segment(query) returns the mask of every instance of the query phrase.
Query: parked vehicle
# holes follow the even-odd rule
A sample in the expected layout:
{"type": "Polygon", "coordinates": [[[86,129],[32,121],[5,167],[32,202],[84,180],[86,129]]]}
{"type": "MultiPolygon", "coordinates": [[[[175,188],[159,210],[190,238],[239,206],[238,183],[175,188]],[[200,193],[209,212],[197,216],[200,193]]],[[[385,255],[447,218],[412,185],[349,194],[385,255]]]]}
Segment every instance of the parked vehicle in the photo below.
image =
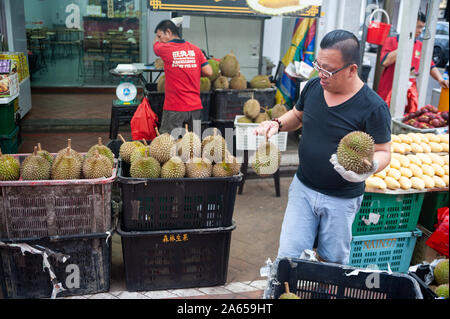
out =
{"type": "MultiPolygon", "coordinates": [[[[436,33],[433,51],[433,60],[437,67],[442,67],[446,67],[445,66],[449,60],[449,22],[442,21],[438,21],[436,27],[436,33]]],[[[419,37],[420,40],[423,41],[423,37],[424,35],[425,29],[419,37]]]]}

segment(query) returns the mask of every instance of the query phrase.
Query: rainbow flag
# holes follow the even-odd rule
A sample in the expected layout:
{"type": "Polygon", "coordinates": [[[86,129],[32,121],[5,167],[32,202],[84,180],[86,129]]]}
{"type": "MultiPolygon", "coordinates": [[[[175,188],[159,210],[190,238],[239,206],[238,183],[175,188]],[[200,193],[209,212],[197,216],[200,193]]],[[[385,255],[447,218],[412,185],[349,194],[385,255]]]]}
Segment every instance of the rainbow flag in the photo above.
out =
{"type": "MultiPolygon", "coordinates": [[[[290,47],[281,61],[284,64],[284,68],[294,61],[303,61],[312,66],[312,62],[314,61],[315,39],[316,33],[316,19],[312,18],[298,18],[296,22],[290,47]]],[[[276,103],[285,104],[287,108],[291,108],[295,105],[296,85],[296,79],[289,76],[283,71],[281,78],[277,82],[276,103]]]]}

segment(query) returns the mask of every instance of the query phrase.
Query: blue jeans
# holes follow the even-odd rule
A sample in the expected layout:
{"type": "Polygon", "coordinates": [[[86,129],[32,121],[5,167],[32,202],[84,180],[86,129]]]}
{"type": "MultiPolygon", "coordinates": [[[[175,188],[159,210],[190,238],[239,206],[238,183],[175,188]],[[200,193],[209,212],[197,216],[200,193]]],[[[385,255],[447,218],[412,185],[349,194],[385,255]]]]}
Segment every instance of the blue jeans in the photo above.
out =
{"type": "Polygon", "coordinates": [[[352,226],[355,216],[359,209],[364,195],[354,198],[342,198],[334,197],[322,194],[307,187],[295,175],[289,189],[289,196],[281,231],[278,258],[284,257],[299,258],[302,252],[306,249],[313,249],[314,242],[317,234],[318,240],[317,252],[319,256],[328,262],[343,264],[348,264],[352,237],[352,226]]]}

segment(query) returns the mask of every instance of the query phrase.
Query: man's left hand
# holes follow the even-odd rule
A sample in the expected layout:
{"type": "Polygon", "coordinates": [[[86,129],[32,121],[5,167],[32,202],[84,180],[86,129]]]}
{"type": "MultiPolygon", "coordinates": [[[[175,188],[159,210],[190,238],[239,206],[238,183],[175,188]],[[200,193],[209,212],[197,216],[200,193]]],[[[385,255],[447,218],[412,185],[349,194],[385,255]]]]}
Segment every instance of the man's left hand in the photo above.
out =
{"type": "Polygon", "coordinates": [[[347,171],[343,166],[339,164],[336,154],[333,154],[330,159],[330,161],[333,165],[335,170],[346,180],[350,182],[363,182],[374,173],[377,171],[378,167],[378,160],[374,159],[372,165],[372,169],[370,172],[363,174],[358,174],[352,171],[347,171]]]}

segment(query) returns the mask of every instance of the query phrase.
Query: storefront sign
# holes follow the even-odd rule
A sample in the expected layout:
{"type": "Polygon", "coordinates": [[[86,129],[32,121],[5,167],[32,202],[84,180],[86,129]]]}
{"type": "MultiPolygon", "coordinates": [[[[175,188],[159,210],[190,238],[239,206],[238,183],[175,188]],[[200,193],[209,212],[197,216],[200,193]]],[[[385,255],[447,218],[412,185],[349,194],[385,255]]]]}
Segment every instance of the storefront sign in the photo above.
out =
{"type": "Polygon", "coordinates": [[[322,4],[322,0],[194,0],[148,0],[148,5],[151,10],[178,11],[190,11],[202,13],[229,13],[255,15],[286,15],[302,17],[320,17],[320,7],[322,4]]]}

